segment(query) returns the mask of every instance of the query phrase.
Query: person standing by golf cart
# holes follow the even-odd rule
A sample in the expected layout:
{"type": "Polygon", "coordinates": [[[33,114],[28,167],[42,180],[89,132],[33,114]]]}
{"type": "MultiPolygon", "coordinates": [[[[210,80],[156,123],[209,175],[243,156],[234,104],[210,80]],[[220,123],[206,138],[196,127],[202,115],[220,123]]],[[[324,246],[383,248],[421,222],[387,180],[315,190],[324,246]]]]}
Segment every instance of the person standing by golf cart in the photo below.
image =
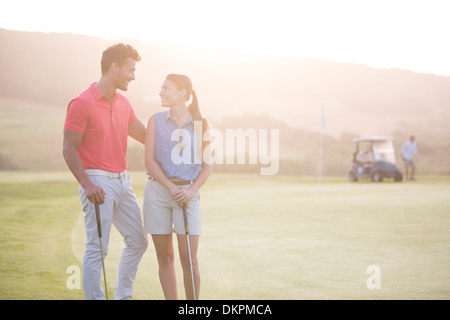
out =
{"type": "Polygon", "coordinates": [[[103,258],[107,254],[111,224],[114,224],[124,239],[125,246],[120,257],[114,299],[131,299],[138,265],[148,245],[148,237],[143,228],[143,220],[140,207],[131,185],[131,178],[126,171],[127,167],[126,156],[128,135],[145,144],[146,126],[137,118],[128,98],[115,91],[118,89],[126,91],[130,82],[135,79],[135,65],[141,58],[133,47],[123,44],[117,44],[106,49],[103,53],[101,61],[102,78],[79,95],[69,103],[64,128],[63,154],[68,167],[80,184],[79,192],[83,208],[86,233],[86,247],[83,259],[83,288],[86,299],[104,299],[101,280],[103,258]],[[99,228],[97,224],[95,207],[100,204],[101,216],[99,228]],[[100,228],[103,234],[103,257],[100,251],[101,245],[100,228]]]}
{"type": "Polygon", "coordinates": [[[404,161],[405,165],[405,179],[408,180],[416,180],[414,176],[415,172],[415,163],[414,158],[418,156],[418,152],[417,147],[414,136],[411,136],[402,146],[400,152],[404,161]],[[408,175],[409,171],[410,169],[410,175],[408,175]]]}
{"type": "Polygon", "coordinates": [[[172,232],[176,232],[183,273],[185,291],[187,299],[193,299],[199,296],[200,282],[200,275],[197,256],[197,252],[201,230],[201,214],[199,189],[207,180],[212,170],[211,164],[204,153],[206,145],[202,138],[209,125],[207,120],[201,115],[196,94],[191,81],[187,76],[178,74],[168,74],[161,87],[160,95],[162,106],[169,109],[152,114],[148,122],[145,149],[145,165],[150,177],[145,188],[143,208],[145,230],[152,235],[159,266],[159,277],[166,300],[178,299],[177,293],[172,232]],[[191,237],[187,236],[184,223],[188,223],[191,237]],[[183,216],[183,206],[185,206],[187,222],[183,216]],[[192,96],[192,104],[186,105],[192,96]],[[190,252],[187,250],[190,238],[190,252]]]}

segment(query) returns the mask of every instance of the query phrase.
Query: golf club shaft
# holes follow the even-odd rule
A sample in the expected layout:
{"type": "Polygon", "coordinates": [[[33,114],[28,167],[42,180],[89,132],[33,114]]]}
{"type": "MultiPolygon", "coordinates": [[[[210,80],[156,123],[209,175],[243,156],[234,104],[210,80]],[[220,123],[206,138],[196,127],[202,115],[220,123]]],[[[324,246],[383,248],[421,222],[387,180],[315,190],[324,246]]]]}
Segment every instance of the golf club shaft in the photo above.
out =
{"type": "Polygon", "coordinates": [[[99,241],[101,257],[103,271],[104,281],[105,292],[106,300],[108,300],[107,284],[106,279],[106,274],[104,261],[102,245],[102,236],[101,223],[99,206],[96,202],[95,206],[95,210],[96,216],[97,226],[99,241]]]}
{"type": "Polygon", "coordinates": [[[190,266],[191,278],[193,290],[193,294],[194,300],[198,300],[196,298],[196,294],[194,276],[192,262],[192,258],[190,246],[189,231],[189,227],[187,217],[186,209],[186,205],[184,203],[183,205],[183,214],[185,226],[185,232],[187,240],[188,253],[190,266]]]}

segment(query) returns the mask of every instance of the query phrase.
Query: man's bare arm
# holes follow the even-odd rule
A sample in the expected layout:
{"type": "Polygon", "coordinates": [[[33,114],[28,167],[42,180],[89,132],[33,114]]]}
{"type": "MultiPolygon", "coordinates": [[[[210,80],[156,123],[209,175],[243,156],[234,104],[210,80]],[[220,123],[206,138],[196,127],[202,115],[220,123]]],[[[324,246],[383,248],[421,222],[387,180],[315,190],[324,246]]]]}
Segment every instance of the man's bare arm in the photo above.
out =
{"type": "Polygon", "coordinates": [[[128,135],[135,139],[143,144],[145,144],[146,134],[146,130],[145,125],[139,120],[137,120],[129,124],[128,129],[128,135]]]}
{"type": "Polygon", "coordinates": [[[69,168],[74,176],[80,184],[84,189],[86,197],[93,203],[103,204],[105,197],[105,193],[103,189],[93,184],[92,182],[85,172],[81,160],[78,155],[77,150],[83,138],[83,134],[68,129],[64,129],[63,154],[65,160],[69,168]]]}

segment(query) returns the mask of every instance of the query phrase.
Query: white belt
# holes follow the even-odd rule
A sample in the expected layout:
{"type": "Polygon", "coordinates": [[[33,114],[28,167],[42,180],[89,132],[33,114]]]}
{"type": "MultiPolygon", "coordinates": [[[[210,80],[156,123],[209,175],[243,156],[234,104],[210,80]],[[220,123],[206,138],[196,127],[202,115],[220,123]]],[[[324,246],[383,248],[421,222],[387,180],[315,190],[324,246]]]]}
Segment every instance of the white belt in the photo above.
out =
{"type": "Polygon", "coordinates": [[[123,178],[127,176],[127,174],[126,170],[125,170],[121,172],[111,172],[103,170],[97,169],[86,169],[85,171],[88,176],[106,176],[112,179],[113,178],[123,178]]]}

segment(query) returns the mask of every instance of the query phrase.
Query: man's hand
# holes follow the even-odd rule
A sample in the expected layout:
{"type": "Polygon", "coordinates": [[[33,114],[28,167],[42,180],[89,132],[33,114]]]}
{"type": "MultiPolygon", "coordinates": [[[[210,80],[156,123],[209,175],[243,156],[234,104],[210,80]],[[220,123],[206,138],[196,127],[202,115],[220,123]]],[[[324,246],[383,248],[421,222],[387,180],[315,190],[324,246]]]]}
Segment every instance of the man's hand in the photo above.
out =
{"type": "Polygon", "coordinates": [[[100,187],[97,186],[92,183],[91,183],[84,187],[83,186],[85,194],[89,201],[94,204],[103,204],[105,199],[106,194],[104,190],[100,187]]]}

